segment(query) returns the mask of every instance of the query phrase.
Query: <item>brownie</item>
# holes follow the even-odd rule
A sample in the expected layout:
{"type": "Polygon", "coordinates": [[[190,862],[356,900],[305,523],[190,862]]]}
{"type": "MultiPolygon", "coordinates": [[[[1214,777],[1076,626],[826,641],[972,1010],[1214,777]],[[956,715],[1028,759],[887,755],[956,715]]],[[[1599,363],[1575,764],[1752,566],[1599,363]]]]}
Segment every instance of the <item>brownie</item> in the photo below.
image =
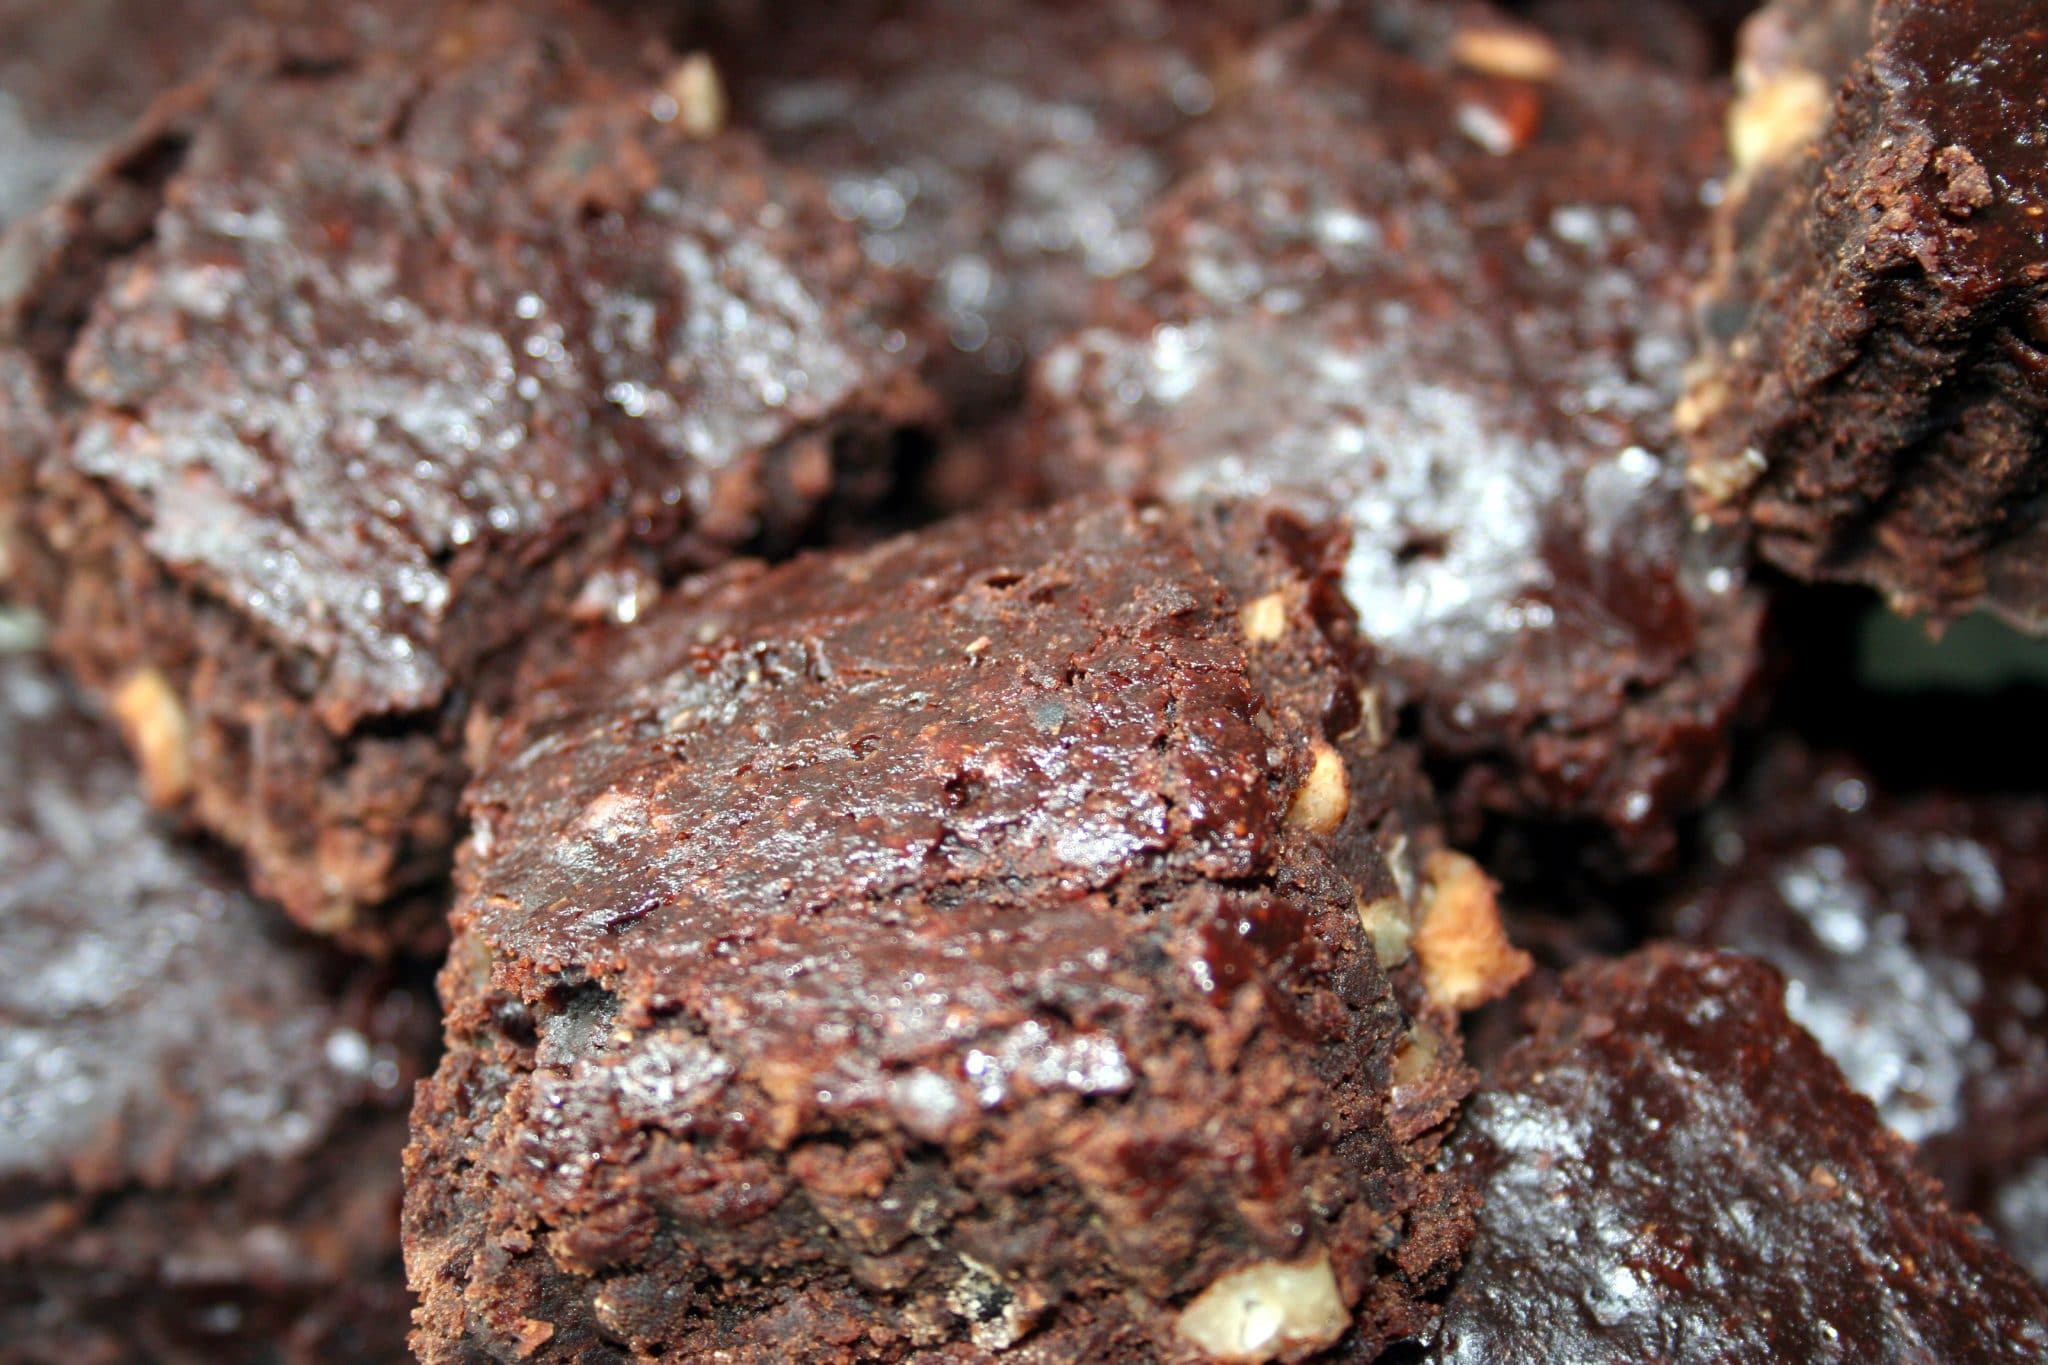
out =
{"type": "MultiPolygon", "coordinates": [[[[1220,68],[1261,12],[1287,9],[1281,0],[1209,7],[1154,0],[863,0],[833,7],[801,24],[770,23],[730,59],[737,121],[758,129],[776,152],[830,180],[835,210],[857,226],[873,259],[909,269],[924,281],[939,334],[940,383],[971,420],[1014,393],[1026,360],[1085,315],[1092,284],[1144,265],[1153,247],[1145,215],[1168,178],[1161,145],[1175,130],[1213,105],[1220,68]]],[[[978,489],[952,489],[954,500],[969,501],[978,489]]]]}
{"type": "Polygon", "coordinates": [[[39,657],[0,655],[0,911],[0,1021],[0,1360],[47,1365],[137,1361],[385,1362],[401,1357],[408,1314],[398,1244],[399,1165],[410,1086],[428,1058],[434,1028],[431,1001],[383,969],[337,964],[322,943],[291,937],[272,908],[252,901],[216,857],[182,843],[156,826],[119,741],[39,657]]]}
{"type": "Polygon", "coordinates": [[[1655,68],[1568,48],[1478,7],[1389,6],[1293,26],[1261,47],[1229,101],[1179,142],[1180,177],[1153,217],[1154,258],[1138,285],[1107,292],[1093,321],[1055,348],[1035,374],[1033,408],[1057,491],[1108,485],[1188,499],[1263,493],[1348,521],[1354,539],[1342,582],[1434,754],[1458,775],[1461,829],[1486,811],[1601,824],[1641,863],[1665,855],[1672,815],[1704,799],[1720,779],[1726,728],[1754,664],[1759,609],[1732,546],[1693,533],[1668,411],[1688,348],[1686,287],[1703,260],[1704,194],[1720,166],[1719,103],[1712,90],[1655,68]]]}
{"type": "Polygon", "coordinates": [[[1714,822],[1711,866],[1697,887],[1669,906],[1664,925],[1678,937],[1763,957],[1788,977],[1788,1011],[1813,1034],[1894,1132],[1916,1144],[1920,1160],[1958,1203],[1980,1214],[2043,1282],[2048,1282],[2048,1218],[2041,1217],[2048,1187],[2048,804],[2041,796],[1929,792],[1895,795],[1855,763],[1789,746],[1773,754],[1743,798],[1714,822]]]}
{"type": "Polygon", "coordinates": [[[422,1359],[842,1361],[1300,1360],[1326,1347],[1351,1360],[1423,1325],[1470,1227],[1463,1188],[1427,1164],[1463,1084],[1453,1023],[1404,1011],[1372,947],[1407,915],[1398,867],[1355,835],[1385,812],[1368,788],[1354,810],[1342,758],[1374,747],[1336,594],[1290,548],[1287,518],[1205,519],[1112,503],[954,522],[863,551],[723,570],[676,593],[639,620],[534,651],[468,798],[475,826],[459,857],[455,947],[442,977],[448,1052],[418,1099],[407,1165],[406,1241],[422,1359]],[[1271,586],[1247,601],[1224,585],[1247,574],[1271,586]]]}
{"type": "Polygon", "coordinates": [[[1981,606],[2036,631],[2048,622],[2048,164],[2041,151],[2048,129],[2038,58],[2048,35],[2048,5],[1984,0],[1773,0],[1744,26],[1731,128],[1736,167],[1716,228],[1715,267],[1701,298],[1702,351],[1679,414],[1692,448],[1692,478],[1703,508],[1750,528],[1763,556],[1798,576],[1874,585],[1900,609],[1944,621],[1981,606]]]}
{"type": "Polygon", "coordinates": [[[815,181],[779,169],[743,134],[716,134],[677,105],[690,73],[642,60],[646,47],[587,8],[534,2],[344,8],[347,22],[267,34],[199,86],[163,102],[96,174],[14,237],[18,283],[0,323],[15,344],[0,373],[0,495],[13,488],[15,578],[51,621],[53,649],[113,703],[159,801],[187,811],[248,854],[259,887],[307,926],[375,943],[385,929],[373,907],[446,871],[452,845],[466,710],[503,676],[503,650],[562,612],[629,617],[663,575],[802,535],[829,500],[871,495],[893,459],[893,431],[923,409],[914,346],[897,324],[905,290],[867,264],[815,181]]]}
{"type": "Polygon", "coordinates": [[[1532,1016],[1532,1030],[1472,1103],[1455,1145],[1457,1165],[1476,1179],[1486,1202],[1470,1256],[1453,1289],[1428,1361],[1512,1362],[1939,1361],[2039,1361],[2048,1351],[2048,1298],[1966,1215],[1956,1213],[1814,1041],[1786,1015],[1783,980],[1771,967],[1734,955],[1657,944],[1630,957],[1578,967],[1532,1016]]]}

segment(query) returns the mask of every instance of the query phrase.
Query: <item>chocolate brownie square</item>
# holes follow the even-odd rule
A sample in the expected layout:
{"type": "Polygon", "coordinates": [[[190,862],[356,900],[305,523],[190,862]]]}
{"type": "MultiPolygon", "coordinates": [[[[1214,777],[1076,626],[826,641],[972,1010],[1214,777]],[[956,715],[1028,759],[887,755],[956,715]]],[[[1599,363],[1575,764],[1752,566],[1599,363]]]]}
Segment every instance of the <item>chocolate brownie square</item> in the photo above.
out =
{"type": "Polygon", "coordinates": [[[1156,252],[1137,286],[1107,292],[1094,321],[1054,349],[1034,374],[1036,430],[1056,490],[1111,485],[1184,499],[1267,494],[1349,523],[1353,545],[1342,583],[1433,751],[1462,773],[1460,818],[1496,811],[1602,823],[1642,863],[1669,851],[1671,816],[1705,799],[1720,779],[1727,726],[1754,666],[1759,608],[1732,547],[1693,533],[1668,411],[1688,349],[1687,286],[1703,263],[1704,196],[1720,166],[1719,103],[1711,89],[1664,71],[1569,49],[1479,7],[1414,5],[1343,13],[1281,31],[1250,60],[1229,101],[1179,142],[1180,177],[1151,220],[1156,252]]]}
{"type": "Polygon", "coordinates": [[[1751,529],[1764,556],[1798,576],[1872,584],[1901,609],[1945,621],[1981,605],[2028,629],[2048,629],[2048,191],[2048,104],[2040,74],[2048,5],[1979,0],[1773,0],[1744,26],[1731,128],[1736,167],[1717,225],[1714,272],[1702,294],[1702,351],[1679,415],[1692,445],[1692,478],[1703,507],[1751,529]]]}
{"type": "Polygon", "coordinates": [[[290,936],[273,908],[253,901],[214,856],[179,842],[157,826],[120,744],[40,658],[0,654],[0,954],[9,967],[0,982],[0,1359],[34,1365],[116,1362],[389,1362],[402,1354],[409,1307],[399,1260],[398,1201],[405,1101],[431,1054],[433,1002],[381,969],[338,963],[322,943],[290,936]]]}
{"type": "Polygon", "coordinates": [[[874,491],[899,425],[924,410],[914,347],[897,324],[902,290],[867,263],[817,184],[776,167],[742,134],[714,134],[676,105],[678,73],[643,61],[644,45],[579,5],[487,3],[345,9],[346,23],[272,33],[185,95],[163,102],[95,177],[30,222],[13,243],[24,276],[4,310],[13,353],[0,364],[0,494],[11,484],[15,578],[51,621],[53,649],[113,703],[160,801],[186,810],[247,854],[259,886],[308,927],[376,942],[385,930],[373,906],[445,872],[454,838],[464,715],[501,678],[500,654],[554,614],[630,615],[663,575],[802,534],[829,499],[874,491]]]}
{"type": "Polygon", "coordinates": [[[1113,504],[950,523],[867,550],[714,573],[624,626],[535,651],[468,798],[475,827],[459,858],[455,946],[442,978],[449,1051],[418,1099],[407,1167],[407,1250],[423,1360],[713,1359],[743,1361],[1301,1359],[1326,1347],[1354,1359],[1426,1324],[1470,1222],[1461,1186],[1428,1165],[1463,1083],[1453,1020],[1404,1010],[1372,946],[1410,916],[1397,870],[1357,829],[1386,811],[1344,768],[1374,747],[1337,595],[1293,554],[1286,519],[1235,523],[1113,504]],[[1245,600],[1224,579],[1266,584],[1245,600]]]}
{"type": "Polygon", "coordinates": [[[1965,1216],[1956,1212],[1811,1037],[1786,1015],[1784,980],[1766,965],[1737,956],[1659,944],[1628,958],[1579,966],[1533,1014],[1533,1029],[1469,1106],[1454,1161],[1477,1180],[1484,1202],[1481,1224],[1425,1360],[1447,1362],[1719,1362],[1736,1360],[2039,1361],[2048,1351],[2048,1297],[1965,1216]]]}
{"type": "Polygon", "coordinates": [[[2045,1283],[2048,1278],[2048,977],[2048,801],[2036,795],[1890,791],[1857,763],[1787,745],[1771,755],[1748,790],[1715,819],[1709,843],[1714,856],[1699,885],[1666,907],[1664,926],[1680,938],[1758,956],[1784,972],[1790,984],[1787,1005],[1895,1132],[1914,1143],[1922,1166],[1939,1178],[1955,1202],[1979,1214],[2045,1283]]]}

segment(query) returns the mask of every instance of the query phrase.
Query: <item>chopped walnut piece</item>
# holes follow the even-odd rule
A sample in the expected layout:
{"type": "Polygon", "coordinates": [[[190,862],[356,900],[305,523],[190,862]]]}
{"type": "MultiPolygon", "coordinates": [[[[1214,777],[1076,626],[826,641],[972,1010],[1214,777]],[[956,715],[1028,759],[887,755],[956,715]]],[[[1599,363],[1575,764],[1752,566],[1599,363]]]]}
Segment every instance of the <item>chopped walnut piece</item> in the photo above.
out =
{"type": "Polygon", "coordinates": [[[1293,800],[1286,817],[1288,824],[1323,834],[1335,832],[1349,811],[1349,789],[1343,761],[1340,755],[1328,745],[1316,744],[1311,770],[1293,800]]]}
{"type": "Polygon", "coordinates": [[[1487,75],[1529,81],[1549,81],[1555,77],[1561,65],[1561,57],[1556,47],[1543,35],[1525,29],[1502,26],[1467,27],[1456,34],[1450,46],[1451,57],[1461,67],[1487,75]]]}
{"type": "Polygon", "coordinates": [[[1279,639],[1284,634],[1286,619],[1286,599],[1284,593],[1274,592],[1247,603],[1240,611],[1240,622],[1246,638],[1253,642],[1268,642],[1279,639]]]}
{"type": "Polygon", "coordinates": [[[112,713],[137,760],[147,797],[157,805],[173,805],[191,792],[190,725],[181,699],[161,673],[150,667],[132,672],[113,694],[112,713]]]}
{"type": "Polygon", "coordinates": [[[1749,173],[1761,165],[1782,159],[1816,142],[1823,128],[1833,99],[1827,83],[1816,73],[1794,66],[1744,89],[1730,107],[1728,129],[1731,162],[1738,176],[1749,173]]]}
{"type": "Polygon", "coordinates": [[[1351,1321],[1326,1252],[1295,1264],[1273,1261],[1257,1263],[1220,1276],[1181,1312],[1175,1328],[1181,1337],[1216,1361],[1258,1363],[1331,1345],[1341,1337],[1351,1321]]]}
{"type": "Polygon", "coordinates": [[[683,130],[693,138],[710,138],[724,129],[727,119],[728,105],[723,83],[710,56],[701,52],[691,54],[678,63],[665,85],[665,93],[675,102],[677,118],[683,130]]]}
{"type": "Polygon", "coordinates": [[[1528,954],[1510,944],[1501,920],[1495,885],[1470,857],[1442,849],[1430,855],[1426,868],[1421,917],[1412,937],[1412,948],[1421,962],[1425,986],[1433,1000],[1452,1010],[1469,1010],[1502,996],[1523,978],[1534,964],[1528,954]]]}

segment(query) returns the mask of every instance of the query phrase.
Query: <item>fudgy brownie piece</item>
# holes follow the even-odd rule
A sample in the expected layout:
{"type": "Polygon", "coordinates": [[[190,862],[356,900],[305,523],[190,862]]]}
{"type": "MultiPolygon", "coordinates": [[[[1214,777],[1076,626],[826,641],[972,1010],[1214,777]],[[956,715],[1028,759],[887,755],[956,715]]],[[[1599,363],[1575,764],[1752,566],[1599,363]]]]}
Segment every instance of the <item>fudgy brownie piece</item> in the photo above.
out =
{"type": "Polygon", "coordinates": [[[214,858],[159,831],[117,737],[100,727],[41,660],[0,656],[0,998],[0,1360],[48,1365],[136,1361],[391,1361],[402,1354],[408,1307],[398,1255],[398,1171],[405,1130],[404,1104],[434,1036],[431,1001],[370,969],[337,965],[318,943],[288,937],[273,910],[253,902],[214,858]]]}
{"type": "Polygon", "coordinates": [[[2031,1279],[1956,1211],[1813,1040],[1785,1014],[1783,981],[1770,967],[1738,956],[1658,945],[1621,960],[1584,965],[1565,976],[1558,997],[1534,1011],[1533,1030],[1472,1102],[1455,1145],[1457,1165],[1475,1177],[1485,1201],[1479,1229],[1426,1359],[1447,1362],[1719,1362],[1735,1360],[2039,1361],[2048,1350],[2048,1302],[2031,1279]]]}
{"type": "Polygon", "coordinates": [[[1422,1299],[1454,1267],[1470,1223],[1461,1186],[1426,1165],[1462,1085],[1454,1038],[1400,1008],[1371,944],[1405,913],[1398,876],[1355,826],[1383,813],[1371,791],[1355,810],[1338,747],[1370,748],[1335,595],[1267,538],[1262,595],[1244,601],[1217,578],[1246,573],[1243,529],[1114,504],[947,524],[858,553],[729,570],[693,584],[640,620],[534,655],[469,798],[476,825],[458,860],[457,941],[442,980],[449,1052],[419,1097],[407,1167],[407,1253],[424,1360],[1055,1361],[1300,1360],[1327,1348],[1353,1360],[1430,1319],[1422,1299]]]}
{"type": "Polygon", "coordinates": [[[1702,294],[1702,352],[1679,414],[1692,446],[1692,477],[1703,507],[1749,525],[1764,556],[1798,575],[1873,584],[1902,609],[1946,620],[1982,604],[2029,629],[2048,629],[2048,157],[2048,100],[2039,77],[2048,6],[2034,0],[1774,0],[1745,25],[1731,128],[1736,167],[1717,227],[1715,270],[1702,294]]]}
{"type": "Polygon", "coordinates": [[[95,178],[30,222],[13,242],[26,277],[6,307],[15,352],[0,364],[0,462],[13,467],[16,576],[52,622],[54,650],[114,703],[159,801],[186,807],[249,855],[259,886],[310,927],[375,939],[381,927],[363,908],[444,872],[452,845],[463,715],[499,672],[496,653],[560,610],[629,617],[659,575],[798,534],[828,498],[863,487],[889,460],[891,431],[923,405],[913,348],[895,324],[901,289],[869,265],[815,183],[777,169],[743,136],[704,134],[630,40],[575,4],[453,4],[341,11],[368,32],[277,33],[185,97],[165,102],[95,178]]]}
{"type": "Polygon", "coordinates": [[[1014,390],[1026,359],[1084,316],[1093,283],[1141,267],[1153,249],[1146,214],[1168,179],[1161,144],[1173,131],[1215,103],[1218,70],[1256,11],[1287,9],[1282,0],[1222,7],[1177,5],[1165,0],[864,0],[796,25],[770,23],[730,59],[738,122],[758,128],[775,152],[828,178],[836,211],[858,226],[871,257],[910,269],[928,283],[930,307],[941,327],[942,385],[967,407],[994,402],[1014,390]]]}
{"type": "Polygon", "coordinates": [[[1669,908],[1666,927],[1680,937],[1759,956],[1789,978],[1788,1010],[1812,1033],[1895,1132],[1917,1144],[1922,1165],[1938,1177],[1956,1202],[1979,1213],[2044,1282],[2048,1277],[2048,1004],[2048,799],[1943,793],[1893,796],[1857,765],[1789,748],[1773,753],[1751,789],[1716,823],[1711,845],[1715,858],[1701,885],[1669,908]]]}
{"type": "Polygon", "coordinates": [[[1144,488],[1178,498],[1267,493],[1348,521],[1354,538],[1343,586],[1439,755],[1463,765],[1462,812],[1501,810],[1604,821],[1644,860],[1664,851],[1672,813],[1702,799],[1719,781],[1725,728],[1752,667],[1758,609],[1732,553],[1691,533],[1668,411],[1688,346],[1685,291],[1703,257],[1704,193],[1719,165],[1718,102],[1708,89],[1633,63],[1562,51],[1539,33],[1475,7],[1412,6],[1333,16],[1287,30],[1260,50],[1224,107],[1182,139],[1183,176],[1153,217],[1154,263],[1037,368],[1034,400],[1056,488],[1144,488]]]}

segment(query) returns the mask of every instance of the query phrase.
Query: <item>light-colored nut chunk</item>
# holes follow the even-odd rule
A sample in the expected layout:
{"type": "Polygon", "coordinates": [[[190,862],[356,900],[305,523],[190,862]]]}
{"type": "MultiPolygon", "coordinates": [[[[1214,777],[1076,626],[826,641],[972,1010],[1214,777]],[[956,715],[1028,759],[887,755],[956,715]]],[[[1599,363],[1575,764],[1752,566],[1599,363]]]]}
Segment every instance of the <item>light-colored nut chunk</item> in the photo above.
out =
{"type": "Polygon", "coordinates": [[[1379,688],[1369,686],[1359,689],[1360,720],[1356,733],[1368,751],[1376,752],[1385,746],[1389,737],[1385,711],[1386,703],[1379,688]]]}
{"type": "Polygon", "coordinates": [[[1550,81],[1561,68],[1561,57],[1555,46],[1541,34],[1524,29],[1505,26],[1468,27],[1457,33],[1450,46],[1451,57],[1461,67],[1487,75],[1536,82],[1550,81]]]}
{"type": "Polygon", "coordinates": [[[1533,964],[1528,954],[1511,945],[1502,923],[1494,884],[1472,859],[1453,851],[1442,850],[1432,853],[1427,863],[1421,917],[1411,942],[1422,968],[1425,987],[1433,1000],[1452,1010],[1468,1010],[1504,995],[1528,973],[1533,964]]]}
{"type": "Polygon", "coordinates": [[[685,57],[675,68],[665,84],[665,93],[675,102],[677,119],[685,133],[694,138],[708,138],[722,131],[726,124],[728,105],[722,81],[710,56],[700,52],[685,57]]]}
{"type": "Polygon", "coordinates": [[[1829,84],[1814,72],[1790,66],[1745,88],[1731,105],[1727,120],[1731,163],[1738,176],[1747,175],[1763,164],[1780,161],[1814,143],[1823,131],[1832,102],[1829,84]]]}
{"type": "Polygon", "coordinates": [[[1763,453],[1754,447],[1747,447],[1732,458],[1700,458],[1691,462],[1687,470],[1687,481],[1708,508],[1724,506],[1741,498],[1766,472],[1768,465],[1763,453]]]}
{"type": "Polygon", "coordinates": [[[1319,743],[1314,746],[1313,761],[1309,773],[1291,803],[1286,818],[1288,824],[1323,834],[1334,832],[1341,824],[1349,808],[1348,783],[1342,758],[1331,746],[1319,743]]]}
{"type": "Polygon", "coordinates": [[[147,666],[129,675],[111,699],[114,716],[139,765],[146,795],[154,804],[170,806],[190,793],[192,783],[189,722],[182,701],[161,672],[147,666]]]}
{"type": "Polygon", "coordinates": [[[1358,908],[1361,923],[1372,942],[1381,966],[1389,969],[1408,960],[1414,927],[1406,904],[1399,897],[1386,897],[1369,903],[1361,903],[1358,908]]]}
{"type": "Polygon", "coordinates": [[[1337,1342],[1351,1322],[1326,1251],[1318,1254],[1301,1262],[1262,1262],[1227,1273],[1216,1280],[1182,1311],[1175,1326],[1179,1336],[1216,1361],[1258,1363],[1270,1361],[1286,1352],[1319,1349],[1337,1342]]]}
{"type": "Polygon", "coordinates": [[[1252,642],[1269,642],[1279,639],[1285,631],[1287,602],[1283,592],[1273,592],[1247,603],[1240,611],[1240,622],[1245,635],[1252,642]]]}
{"type": "Polygon", "coordinates": [[[1391,1078],[1396,1087],[1414,1085],[1428,1078],[1441,1056],[1444,1039],[1434,1028],[1419,1020],[1411,1024],[1395,1053],[1391,1078]]]}

